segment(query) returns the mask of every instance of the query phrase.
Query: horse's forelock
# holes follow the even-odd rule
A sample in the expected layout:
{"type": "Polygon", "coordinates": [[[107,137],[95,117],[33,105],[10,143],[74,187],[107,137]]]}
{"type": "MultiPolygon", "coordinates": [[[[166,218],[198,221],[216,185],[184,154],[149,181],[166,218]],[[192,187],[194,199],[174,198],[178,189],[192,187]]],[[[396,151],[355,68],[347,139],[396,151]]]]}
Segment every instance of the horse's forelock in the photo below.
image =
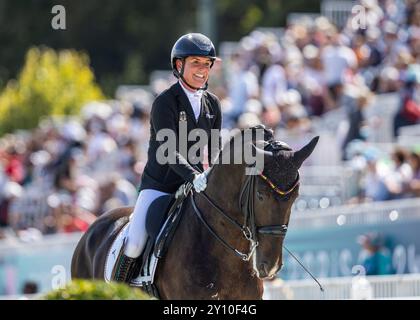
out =
{"type": "Polygon", "coordinates": [[[297,177],[298,171],[291,160],[293,156],[293,152],[291,148],[286,150],[278,150],[274,152],[274,156],[266,159],[263,172],[272,182],[281,187],[286,188],[290,186],[295,181],[297,177]]]}
{"type": "Polygon", "coordinates": [[[264,141],[269,142],[274,141],[274,134],[272,130],[265,128],[266,127],[262,125],[258,125],[253,127],[240,129],[236,129],[237,131],[229,140],[225,145],[225,146],[230,145],[234,142],[234,140],[240,137],[241,137],[243,142],[244,138],[244,134],[249,130],[251,130],[252,138],[254,143],[257,137],[256,133],[257,134],[258,130],[263,130],[264,136],[263,134],[264,141]]]}
{"type": "Polygon", "coordinates": [[[240,139],[241,143],[244,143],[246,138],[252,137],[252,141],[248,141],[256,146],[261,149],[265,149],[265,151],[274,151],[273,154],[274,154],[279,150],[292,150],[287,144],[281,141],[276,141],[274,138],[274,134],[273,130],[265,128],[266,127],[262,125],[258,125],[250,128],[239,129],[237,128],[232,130],[230,139],[224,143],[217,156],[216,159],[223,159],[224,152],[229,152],[230,155],[232,155],[231,150],[234,150],[237,139],[240,139]],[[258,130],[263,130],[263,140],[256,140],[261,137],[257,135],[258,130]],[[251,130],[251,135],[244,133],[251,130]]]}

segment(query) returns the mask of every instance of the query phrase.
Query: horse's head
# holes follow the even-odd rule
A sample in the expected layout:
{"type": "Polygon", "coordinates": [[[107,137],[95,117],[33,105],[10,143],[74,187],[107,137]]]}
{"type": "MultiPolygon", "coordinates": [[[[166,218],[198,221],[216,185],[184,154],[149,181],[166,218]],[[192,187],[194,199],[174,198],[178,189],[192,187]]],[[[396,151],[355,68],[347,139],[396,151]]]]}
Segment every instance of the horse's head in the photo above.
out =
{"type": "MultiPolygon", "coordinates": [[[[223,228],[227,219],[231,220],[229,225],[235,225],[232,230],[242,230],[242,236],[238,236],[238,231],[232,231],[229,241],[225,241],[224,245],[245,261],[252,259],[253,267],[258,277],[262,279],[274,276],[279,270],[282,264],[282,254],[283,242],[288,226],[292,205],[298,195],[299,189],[299,169],[303,163],[313,151],[318,141],[318,136],[300,150],[294,151],[285,143],[274,139],[273,132],[261,125],[237,132],[223,148],[219,155],[218,164],[214,166],[209,177],[207,193],[211,195],[213,208],[217,207],[215,203],[223,203],[223,211],[219,208],[214,211],[222,214],[212,217],[219,220],[212,223],[223,228]]],[[[221,243],[223,239],[217,236],[221,243]]],[[[220,230],[217,234],[224,234],[220,230]]]]}
{"type": "Polygon", "coordinates": [[[254,189],[253,205],[254,209],[247,208],[248,211],[252,209],[255,222],[254,233],[255,231],[255,239],[258,243],[253,258],[253,267],[256,272],[258,277],[262,279],[273,277],[280,269],[282,265],[282,249],[284,240],[289,222],[292,204],[297,198],[299,191],[299,174],[298,170],[301,166],[305,159],[307,159],[313,151],[318,141],[319,137],[315,137],[308,144],[298,151],[294,151],[286,144],[279,141],[272,140],[268,142],[264,142],[265,146],[261,148],[256,147],[256,152],[264,152],[264,168],[262,173],[255,176],[254,189]]]}

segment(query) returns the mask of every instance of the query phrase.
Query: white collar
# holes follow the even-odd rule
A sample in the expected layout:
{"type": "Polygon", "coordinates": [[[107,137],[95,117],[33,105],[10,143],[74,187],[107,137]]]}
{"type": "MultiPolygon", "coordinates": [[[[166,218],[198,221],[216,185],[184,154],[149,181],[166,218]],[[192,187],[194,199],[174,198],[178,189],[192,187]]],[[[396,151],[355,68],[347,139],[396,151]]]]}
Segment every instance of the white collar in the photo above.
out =
{"type": "Polygon", "coordinates": [[[180,79],[179,82],[182,88],[186,94],[189,99],[194,99],[194,100],[198,99],[202,99],[201,98],[203,94],[203,90],[198,90],[194,92],[191,91],[187,89],[184,85],[180,79]]]}

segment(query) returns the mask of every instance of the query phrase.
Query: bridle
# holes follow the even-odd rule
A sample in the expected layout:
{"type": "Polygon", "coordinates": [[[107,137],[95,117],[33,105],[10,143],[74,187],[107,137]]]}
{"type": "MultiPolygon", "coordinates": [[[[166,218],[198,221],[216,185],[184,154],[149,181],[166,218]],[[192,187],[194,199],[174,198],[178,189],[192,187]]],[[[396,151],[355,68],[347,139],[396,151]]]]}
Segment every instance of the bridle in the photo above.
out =
{"type": "MultiPolygon", "coordinates": [[[[288,229],[288,224],[277,225],[257,226],[255,220],[255,211],[254,202],[256,179],[257,175],[266,182],[272,190],[282,197],[286,196],[295,190],[300,183],[299,171],[297,171],[297,177],[293,185],[285,191],[282,190],[277,186],[263,173],[248,175],[243,185],[239,199],[239,205],[244,216],[244,223],[242,225],[228,215],[209,198],[205,192],[200,193],[216,210],[232,224],[241,230],[244,236],[250,243],[250,249],[248,253],[244,253],[230,245],[214,231],[204,218],[200,210],[195,203],[193,188],[191,183],[186,184],[185,195],[190,194],[193,208],[197,216],[211,234],[228,249],[232,251],[244,261],[249,261],[259,244],[257,237],[258,234],[268,235],[284,239],[288,229]]],[[[283,243],[283,247],[313,279],[318,284],[321,291],[323,292],[324,288],[314,276],[299,260],[283,243]]],[[[289,146],[279,141],[270,141],[269,146],[276,150],[291,150],[289,146]]]]}
{"type": "Polygon", "coordinates": [[[199,219],[213,236],[227,248],[232,251],[244,261],[249,261],[259,244],[257,237],[258,234],[260,234],[283,238],[287,235],[288,224],[276,225],[257,226],[255,220],[255,210],[254,201],[256,181],[257,176],[263,179],[269,186],[273,190],[279,195],[283,197],[293,192],[300,183],[299,172],[298,172],[296,180],[292,186],[288,190],[284,191],[277,186],[266,176],[263,173],[255,174],[248,175],[241,189],[239,200],[239,206],[244,216],[244,223],[240,224],[234,219],[228,215],[203,192],[200,193],[216,210],[219,213],[233,225],[241,230],[246,240],[250,241],[250,249],[248,253],[244,253],[230,245],[221,237],[217,234],[204,218],[202,213],[195,203],[195,193],[191,192],[191,200],[194,211],[199,219]]]}

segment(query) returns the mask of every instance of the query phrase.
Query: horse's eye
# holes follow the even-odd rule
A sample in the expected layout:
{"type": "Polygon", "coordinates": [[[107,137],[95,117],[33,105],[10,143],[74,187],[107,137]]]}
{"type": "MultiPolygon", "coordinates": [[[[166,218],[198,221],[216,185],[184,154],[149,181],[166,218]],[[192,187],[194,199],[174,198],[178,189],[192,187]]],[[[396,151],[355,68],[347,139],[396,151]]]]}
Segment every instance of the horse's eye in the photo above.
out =
{"type": "Polygon", "coordinates": [[[256,194],[258,198],[260,201],[263,201],[263,197],[261,192],[259,191],[258,190],[256,194]]]}

